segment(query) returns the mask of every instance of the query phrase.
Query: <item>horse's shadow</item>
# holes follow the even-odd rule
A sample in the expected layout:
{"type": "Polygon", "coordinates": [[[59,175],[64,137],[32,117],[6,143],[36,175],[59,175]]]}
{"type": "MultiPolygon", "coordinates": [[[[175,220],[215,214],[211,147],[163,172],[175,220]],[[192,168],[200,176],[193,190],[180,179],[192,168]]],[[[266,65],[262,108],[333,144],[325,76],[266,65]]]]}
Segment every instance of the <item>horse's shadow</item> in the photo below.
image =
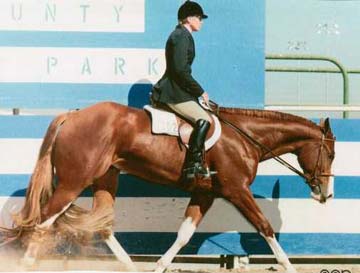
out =
{"type": "Polygon", "coordinates": [[[12,224],[12,215],[20,211],[22,204],[20,204],[18,200],[20,197],[24,197],[26,194],[26,188],[22,188],[13,192],[6,200],[1,209],[0,216],[1,214],[0,222],[0,226],[10,227],[12,224]]]}
{"type": "MultiPolygon", "coordinates": [[[[10,228],[14,225],[12,219],[13,215],[19,212],[22,206],[19,202],[19,197],[22,197],[26,195],[26,188],[22,188],[15,191],[7,198],[1,209],[0,214],[0,242],[5,242],[7,238],[6,235],[7,233],[2,228],[10,228]]],[[[0,257],[8,257],[12,259],[19,258],[23,252],[22,245],[16,240],[9,244],[1,245],[0,250],[0,257]]]]}
{"type": "MultiPolygon", "coordinates": [[[[82,245],[73,241],[69,241],[65,238],[59,238],[55,232],[50,239],[56,240],[56,244],[52,244],[51,247],[43,250],[43,255],[55,255],[78,256],[98,255],[111,254],[110,249],[100,240],[98,235],[96,233],[91,244],[82,245]]],[[[19,199],[25,198],[27,189],[23,188],[17,190],[12,193],[3,205],[0,212],[0,244],[7,241],[7,235],[6,228],[13,228],[13,216],[21,211],[23,204],[19,199]]],[[[14,240],[7,244],[0,245],[0,256],[10,255],[14,259],[22,257],[25,251],[24,245],[18,240],[14,240]]],[[[93,196],[91,188],[87,187],[81,194],[80,197],[86,197],[93,196]]]]}
{"type": "MultiPolygon", "coordinates": [[[[278,242],[280,238],[279,231],[281,227],[282,223],[279,207],[280,187],[280,183],[278,179],[274,185],[272,193],[272,199],[270,200],[258,195],[254,195],[255,198],[260,198],[264,201],[262,203],[266,210],[265,215],[267,216],[275,232],[275,236],[278,242]]],[[[241,236],[240,243],[245,253],[249,255],[254,254],[273,254],[270,248],[264,239],[260,234],[256,233],[242,233],[241,236]]]]}
{"type": "MultiPolygon", "coordinates": [[[[271,250],[263,238],[257,232],[240,232],[238,233],[196,233],[190,241],[188,245],[182,249],[181,254],[227,254],[231,255],[272,254],[271,250]]],[[[150,233],[140,234],[136,232],[119,233],[117,236],[123,246],[131,254],[162,254],[167,250],[176,238],[176,233],[162,233],[164,234],[150,233]]],[[[254,197],[257,198],[266,215],[270,221],[275,231],[279,231],[282,224],[279,208],[280,184],[278,180],[272,190],[272,199],[265,199],[263,196],[254,194],[254,197]]],[[[20,189],[15,191],[4,205],[1,212],[2,218],[7,213],[5,223],[9,223],[10,212],[14,212],[19,211],[20,207],[16,199],[21,196],[25,196],[26,189],[20,189]]],[[[137,178],[129,176],[128,179],[135,180],[124,184],[125,188],[121,195],[126,195],[135,190],[132,186],[141,185],[146,186],[148,184],[137,180],[137,178]]],[[[79,254],[80,250],[75,246],[63,244],[57,248],[57,252],[67,255],[75,254],[79,254]]],[[[111,253],[99,245],[98,245],[88,251],[106,254],[111,253]]],[[[157,193],[164,191],[168,195],[168,189],[159,186],[154,189],[157,193]]],[[[149,184],[149,188],[145,187],[144,192],[153,189],[149,184]]],[[[277,240],[279,240],[280,234],[276,233],[277,240]]],[[[186,193],[181,194],[177,193],[185,197],[186,193]]],[[[1,224],[4,224],[4,219],[2,219],[1,224]]],[[[85,192],[86,197],[89,193],[85,192]]]]}
{"type": "MultiPolygon", "coordinates": [[[[272,254],[272,251],[262,236],[256,232],[240,232],[238,233],[215,233],[211,234],[207,233],[201,234],[195,234],[193,238],[189,243],[182,251],[183,254],[224,254],[235,255],[268,254],[272,254]],[[236,240],[239,244],[235,244],[236,240]]],[[[254,194],[255,198],[260,199],[258,203],[261,203],[262,210],[269,220],[275,232],[276,239],[280,240],[280,235],[279,231],[282,225],[282,221],[279,208],[280,186],[279,179],[274,185],[272,192],[272,199],[267,199],[263,196],[254,194]]]]}

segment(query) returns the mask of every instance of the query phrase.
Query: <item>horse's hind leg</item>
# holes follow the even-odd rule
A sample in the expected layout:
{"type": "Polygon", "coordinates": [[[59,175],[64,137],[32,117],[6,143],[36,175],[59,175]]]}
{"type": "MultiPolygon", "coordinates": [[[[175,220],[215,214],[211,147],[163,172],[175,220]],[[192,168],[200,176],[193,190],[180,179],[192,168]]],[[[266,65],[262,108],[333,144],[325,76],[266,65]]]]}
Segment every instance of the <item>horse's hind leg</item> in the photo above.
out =
{"type": "Polygon", "coordinates": [[[49,230],[51,226],[61,214],[65,212],[81,192],[83,188],[79,189],[63,187],[60,182],[59,185],[54,192],[54,193],[46,204],[41,211],[42,223],[36,226],[34,231],[30,238],[30,242],[25,253],[22,262],[27,266],[33,265],[35,261],[41,246],[43,246],[42,244],[45,239],[44,234],[49,230]]]}
{"type": "MultiPolygon", "coordinates": [[[[114,206],[117,188],[119,171],[115,167],[110,167],[110,168],[105,175],[95,181],[93,187],[94,194],[93,211],[100,210],[100,211],[113,210],[114,206]]],[[[105,242],[112,251],[119,261],[125,265],[129,271],[137,271],[136,267],[127,253],[116,239],[112,232],[109,237],[105,239],[105,242]]]]}
{"type": "Polygon", "coordinates": [[[184,246],[188,243],[195,231],[200,222],[205,214],[211,206],[213,202],[214,196],[203,193],[193,193],[189,204],[186,210],[185,215],[185,219],[181,225],[177,235],[177,239],[174,243],[168,250],[160,259],[157,263],[157,267],[155,272],[164,272],[171,263],[173,259],[180,250],[184,246]]]}

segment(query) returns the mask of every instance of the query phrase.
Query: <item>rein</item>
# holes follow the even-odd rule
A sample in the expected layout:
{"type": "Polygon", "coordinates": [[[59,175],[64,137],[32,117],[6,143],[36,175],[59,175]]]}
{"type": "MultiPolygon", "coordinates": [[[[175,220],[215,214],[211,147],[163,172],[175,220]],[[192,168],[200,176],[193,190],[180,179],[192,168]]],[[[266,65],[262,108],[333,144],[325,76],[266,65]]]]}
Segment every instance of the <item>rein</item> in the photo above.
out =
{"type": "Polygon", "coordinates": [[[221,121],[225,124],[232,128],[234,130],[241,135],[245,137],[265,151],[273,156],[273,158],[281,164],[300,176],[306,179],[307,179],[307,176],[300,170],[299,170],[288,162],[272,152],[272,150],[263,144],[258,141],[248,134],[246,132],[227,120],[217,115],[216,115],[219,119],[221,121]]]}
{"type": "Polygon", "coordinates": [[[320,184],[319,182],[314,185],[311,184],[312,181],[318,181],[318,177],[327,177],[334,176],[331,174],[317,174],[317,170],[320,164],[320,159],[324,144],[324,140],[330,140],[334,141],[335,140],[325,138],[323,133],[321,140],[321,145],[318,156],[316,166],[313,173],[311,177],[307,175],[302,171],[298,169],[282,158],[278,155],[274,154],[272,150],[263,144],[258,141],[243,130],[229,121],[221,117],[220,117],[218,104],[217,104],[212,101],[210,101],[216,108],[215,112],[208,106],[205,108],[213,114],[218,117],[218,119],[231,128],[239,134],[245,137],[253,143],[268,153],[272,155],[275,160],[295,173],[305,179],[306,183],[311,187],[316,187],[321,193],[320,184]]]}

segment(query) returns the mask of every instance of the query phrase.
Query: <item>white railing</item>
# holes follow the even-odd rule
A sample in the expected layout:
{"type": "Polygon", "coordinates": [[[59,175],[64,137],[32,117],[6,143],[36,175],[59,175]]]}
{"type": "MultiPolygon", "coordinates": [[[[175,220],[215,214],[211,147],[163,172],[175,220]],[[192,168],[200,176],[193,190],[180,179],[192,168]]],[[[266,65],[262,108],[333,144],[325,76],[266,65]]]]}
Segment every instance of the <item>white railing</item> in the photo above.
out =
{"type": "Polygon", "coordinates": [[[360,112],[360,105],[265,105],[264,109],[268,110],[285,111],[312,111],[343,112],[360,112]]]}

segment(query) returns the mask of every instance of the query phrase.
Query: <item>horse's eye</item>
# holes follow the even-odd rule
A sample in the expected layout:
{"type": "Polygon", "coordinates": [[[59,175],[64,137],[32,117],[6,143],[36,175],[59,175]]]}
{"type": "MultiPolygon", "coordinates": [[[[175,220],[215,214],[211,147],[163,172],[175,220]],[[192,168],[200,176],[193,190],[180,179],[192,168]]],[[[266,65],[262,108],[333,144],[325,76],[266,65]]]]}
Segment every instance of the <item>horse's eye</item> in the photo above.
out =
{"type": "Polygon", "coordinates": [[[330,154],[329,157],[332,161],[335,157],[335,155],[334,154],[330,154]]]}

